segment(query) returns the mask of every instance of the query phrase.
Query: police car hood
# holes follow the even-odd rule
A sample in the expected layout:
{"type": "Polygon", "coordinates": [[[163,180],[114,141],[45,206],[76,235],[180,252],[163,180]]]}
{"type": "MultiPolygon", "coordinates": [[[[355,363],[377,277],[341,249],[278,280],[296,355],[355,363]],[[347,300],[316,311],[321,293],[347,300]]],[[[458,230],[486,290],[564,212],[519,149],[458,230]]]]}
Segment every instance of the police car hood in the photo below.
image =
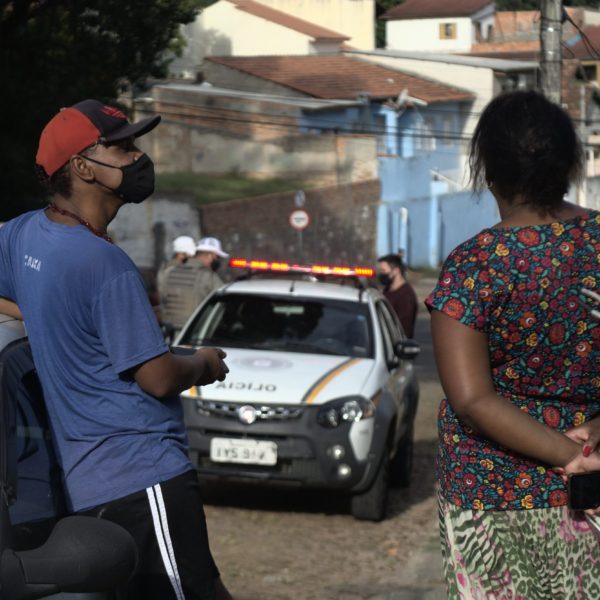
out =
{"type": "Polygon", "coordinates": [[[225,381],[190,390],[189,395],[197,395],[206,399],[226,401],[268,404],[321,404],[335,398],[360,394],[374,365],[373,359],[328,355],[285,352],[271,352],[225,348],[227,355],[226,362],[230,370],[225,381]]]}

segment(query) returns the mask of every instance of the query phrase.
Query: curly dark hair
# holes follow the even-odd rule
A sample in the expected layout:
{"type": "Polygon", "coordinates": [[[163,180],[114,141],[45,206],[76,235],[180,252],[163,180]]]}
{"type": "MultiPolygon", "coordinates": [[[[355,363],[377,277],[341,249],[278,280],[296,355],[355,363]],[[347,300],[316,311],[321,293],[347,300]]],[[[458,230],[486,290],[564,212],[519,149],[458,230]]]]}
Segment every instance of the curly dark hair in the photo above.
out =
{"type": "MultiPolygon", "coordinates": [[[[53,175],[49,176],[41,165],[35,164],[34,169],[39,182],[49,195],[59,195],[65,198],[70,198],[73,192],[70,171],[70,163],[68,162],[56,171],[53,175]]],[[[95,143],[79,152],[78,154],[84,157],[94,153],[99,144],[95,143]]]]}
{"type": "Polygon", "coordinates": [[[69,166],[69,162],[51,176],[49,176],[41,165],[36,164],[34,168],[39,182],[48,194],[52,196],[56,194],[66,198],[70,198],[72,194],[72,185],[69,166]]]}
{"type": "Polygon", "coordinates": [[[489,103],[483,112],[477,125],[471,142],[469,163],[471,170],[471,179],[476,189],[480,189],[487,183],[503,198],[511,202],[520,194],[524,202],[535,206],[542,212],[550,212],[560,204],[570,185],[581,177],[583,169],[583,154],[580,142],[571,119],[565,111],[539,93],[532,91],[518,91],[500,95],[489,103]]]}

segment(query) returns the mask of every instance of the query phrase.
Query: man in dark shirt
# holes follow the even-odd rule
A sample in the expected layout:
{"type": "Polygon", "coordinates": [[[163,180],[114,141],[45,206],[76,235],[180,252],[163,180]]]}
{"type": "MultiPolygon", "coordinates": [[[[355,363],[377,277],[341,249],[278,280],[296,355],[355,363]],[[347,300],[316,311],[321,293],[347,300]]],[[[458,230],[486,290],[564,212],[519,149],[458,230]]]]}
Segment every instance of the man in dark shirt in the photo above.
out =
{"type": "Polygon", "coordinates": [[[416,294],[413,288],[405,278],[406,269],[401,257],[396,254],[391,254],[380,257],[377,262],[378,270],[378,278],[380,282],[384,287],[383,293],[394,309],[399,319],[407,337],[412,338],[414,335],[414,329],[418,307],[416,294]]]}

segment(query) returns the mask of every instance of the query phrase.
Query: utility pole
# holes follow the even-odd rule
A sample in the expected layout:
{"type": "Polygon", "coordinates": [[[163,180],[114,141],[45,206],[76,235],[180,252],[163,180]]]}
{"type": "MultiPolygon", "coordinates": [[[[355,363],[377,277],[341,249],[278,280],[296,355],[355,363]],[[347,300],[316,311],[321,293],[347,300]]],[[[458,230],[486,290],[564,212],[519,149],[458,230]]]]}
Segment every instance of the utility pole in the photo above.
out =
{"type": "Polygon", "coordinates": [[[551,101],[560,104],[561,96],[561,74],[562,64],[561,41],[562,19],[562,0],[541,0],[541,21],[540,26],[541,60],[540,64],[542,93],[551,101]]]}

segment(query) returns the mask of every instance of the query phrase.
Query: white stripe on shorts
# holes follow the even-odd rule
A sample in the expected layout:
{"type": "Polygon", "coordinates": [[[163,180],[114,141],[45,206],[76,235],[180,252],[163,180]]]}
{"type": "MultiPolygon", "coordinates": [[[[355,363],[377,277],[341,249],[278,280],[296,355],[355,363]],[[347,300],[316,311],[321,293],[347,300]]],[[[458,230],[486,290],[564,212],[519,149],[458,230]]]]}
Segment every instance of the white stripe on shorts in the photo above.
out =
{"type": "Polygon", "coordinates": [[[165,569],[173,587],[177,600],[185,600],[183,589],[179,575],[171,541],[163,498],[161,489],[159,483],[151,488],[146,488],[146,490],[153,519],[155,534],[165,569]]]}

